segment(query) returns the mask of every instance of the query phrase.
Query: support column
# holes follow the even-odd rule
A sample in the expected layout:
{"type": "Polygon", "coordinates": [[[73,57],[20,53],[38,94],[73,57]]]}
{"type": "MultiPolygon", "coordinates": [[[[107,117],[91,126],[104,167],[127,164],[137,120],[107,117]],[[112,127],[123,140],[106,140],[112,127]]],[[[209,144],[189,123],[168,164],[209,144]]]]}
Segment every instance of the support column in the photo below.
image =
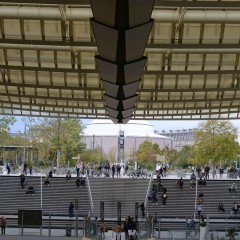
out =
{"type": "Polygon", "coordinates": [[[117,207],[117,220],[119,225],[121,225],[121,202],[118,202],[117,207]]]}
{"type": "Polygon", "coordinates": [[[104,221],[104,203],[102,200],[100,203],[100,220],[103,221],[104,221]]]}
{"type": "Polygon", "coordinates": [[[139,206],[138,202],[135,202],[135,220],[137,223],[138,219],[138,206],[139,206]]]}

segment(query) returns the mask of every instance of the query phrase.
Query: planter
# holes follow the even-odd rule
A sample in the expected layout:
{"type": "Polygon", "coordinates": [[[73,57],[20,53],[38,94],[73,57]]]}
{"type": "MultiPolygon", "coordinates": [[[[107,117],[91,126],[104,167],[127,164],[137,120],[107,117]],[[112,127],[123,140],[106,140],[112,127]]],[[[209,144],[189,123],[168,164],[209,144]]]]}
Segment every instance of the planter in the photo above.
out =
{"type": "Polygon", "coordinates": [[[204,240],[205,239],[206,231],[206,226],[200,226],[200,236],[199,240],[204,240]]]}

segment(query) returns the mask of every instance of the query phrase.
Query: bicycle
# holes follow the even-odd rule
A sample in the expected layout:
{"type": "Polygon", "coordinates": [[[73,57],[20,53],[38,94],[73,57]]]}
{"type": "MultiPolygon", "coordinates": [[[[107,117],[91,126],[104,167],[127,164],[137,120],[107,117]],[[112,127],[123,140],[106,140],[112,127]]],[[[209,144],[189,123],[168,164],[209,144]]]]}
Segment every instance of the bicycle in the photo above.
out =
{"type": "Polygon", "coordinates": [[[134,171],[130,173],[129,172],[128,176],[134,178],[147,178],[148,176],[148,174],[143,172],[144,171],[134,171]]]}
{"type": "Polygon", "coordinates": [[[109,174],[107,172],[100,170],[96,170],[98,171],[94,171],[93,174],[94,177],[109,177],[109,174]]]}

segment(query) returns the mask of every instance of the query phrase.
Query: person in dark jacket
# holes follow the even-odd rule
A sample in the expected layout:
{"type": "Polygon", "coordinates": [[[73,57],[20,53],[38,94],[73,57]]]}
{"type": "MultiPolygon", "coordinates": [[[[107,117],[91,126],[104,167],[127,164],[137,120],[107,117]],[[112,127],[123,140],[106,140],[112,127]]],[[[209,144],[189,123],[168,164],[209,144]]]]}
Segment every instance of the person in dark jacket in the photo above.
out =
{"type": "Polygon", "coordinates": [[[142,214],[142,217],[145,217],[145,209],[144,202],[142,202],[139,206],[141,210],[142,214]]]}
{"type": "Polygon", "coordinates": [[[33,196],[35,193],[34,187],[31,185],[28,187],[28,191],[27,189],[26,194],[28,194],[28,196],[33,196]]]}
{"type": "Polygon", "coordinates": [[[53,172],[54,171],[50,170],[48,176],[50,177],[48,178],[53,178],[53,172]]]}
{"type": "Polygon", "coordinates": [[[2,216],[0,219],[1,233],[3,235],[5,235],[5,231],[7,223],[6,219],[4,219],[6,218],[2,216]]]}
{"type": "Polygon", "coordinates": [[[68,208],[69,217],[72,218],[74,214],[74,204],[71,202],[70,201],[69,210],[68,208]]]}
{"type": "Polygon", "coordinates": [[[114,164],[112,167],[112,178],[114,178],[115,173],[116,169],[114,164]]]}
{"type": "Polygon", "coordinates": [[[20,179],[20,184],[22,189],[24,189],[25,177],[26,176],[22,173],[21,172],[20,179]]]}

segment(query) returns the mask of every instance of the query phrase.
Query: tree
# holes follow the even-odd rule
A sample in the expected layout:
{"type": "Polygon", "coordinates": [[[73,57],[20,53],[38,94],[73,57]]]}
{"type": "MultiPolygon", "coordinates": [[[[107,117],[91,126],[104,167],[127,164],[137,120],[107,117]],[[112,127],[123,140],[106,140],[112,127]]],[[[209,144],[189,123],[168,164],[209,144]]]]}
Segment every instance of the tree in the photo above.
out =
{"type": "Polygon", "coordinates": [[[104,159],[104,155],[103,157],[101,148],[98,148],[98,147],[94,149],[85,149],[81,154],[81,160],[84,162],[88,162],[95,163],[95,164],[103,161],[104,159]]]}
{"type": "Polygon", "coordinates": [[[219,164],[224,161],[232,161],[236,159],[239,151],[239,146],[237,140],[237,128],[234,127],[230,121],[210,120],[205,122],[200,123],[198,129],[196,129],[194,133],[196,139],[192,149],[192,157],[191,162],[196,165],[201,165],[208,164],[211,160],[211,163],[215,165],[219,164]]]}
{"type": "Polygon", "coordinates": [[[39,159],[45,160],[56,161],[56,152],[58,148],[60,148],[61,154],[61,163],[65,163],[65,165],[68,161],[71,165],[75,165],[76,160],[71,159],[81,153],[85,149],[85,145],[81,141],[81,136],[83,129],[82,125],[80,120],[76,119],[62,118],[43,118],[35,120],[28,119],[27,123],[28,129],[27,133],[29,136],[31,143],[35,145],[38,149],[39,153],[39,159]]]}
{"type": "Polygon", "coordinates": [[[10,125],[11,127],[16,121],[15,117],[9,116],[0,116],[0,145],[8,145],[9,140],[11,143],[11,139],[12,139],[9,133],[10,129],[10,125]]]}
{"type": "Polygon", "coordinates": [[[156,155],[160,153],[159,145],[151,142],[147,140],[140,144],[138,151],[137,149],[137,160],[139,161],[140,165],[145,166],[152,166],[156,165],[156,155]]]}
{"type": "Polygon", "coordinates": [[[185,146],[183,146],[182,150],[178,153],[177,160],[177,166],[184,168],[185,168],[189,165],[191,157],[192,151],[192,147],[187,145],[185,146]]]}
{"type": "Polygon", "coordinates": [[[163,156],[165,156],[165,160],[170,166],[174,167],[174,166],[176,163],[177,158],[178,154],[177,150],[169,148],[167,145],[166,147],[165,147],[162,149],[161,149],[159,154],[163,156]]]}

